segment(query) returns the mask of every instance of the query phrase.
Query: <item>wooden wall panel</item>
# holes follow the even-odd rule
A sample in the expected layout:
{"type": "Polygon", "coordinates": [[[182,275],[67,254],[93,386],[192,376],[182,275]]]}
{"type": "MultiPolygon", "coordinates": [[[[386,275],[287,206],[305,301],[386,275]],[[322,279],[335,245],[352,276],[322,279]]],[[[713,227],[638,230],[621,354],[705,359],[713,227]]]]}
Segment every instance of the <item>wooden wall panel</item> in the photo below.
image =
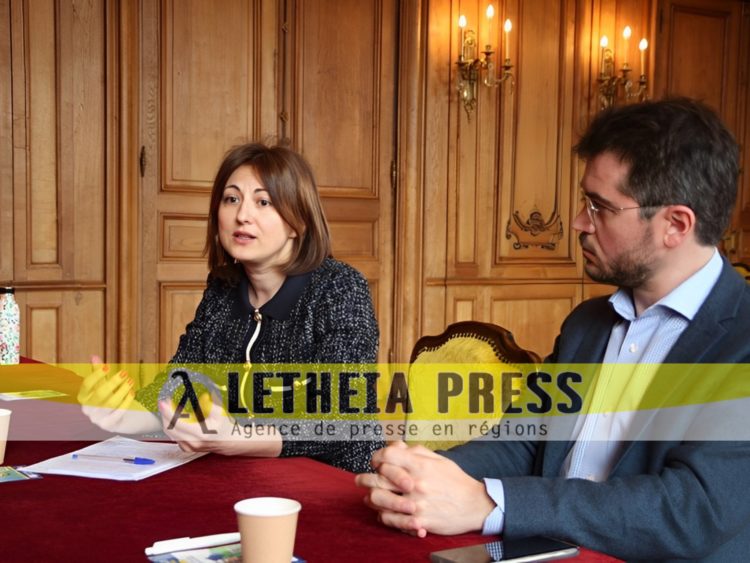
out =
{"type": "Polygon", "coordinates": [[[32,358],[44,358],[46,362],[55,363],[59,361],[60,337],[60,307],[28,306],[27,311],[27,318],[28,326],[26,351],[32,358]]]}
{"type": "MultiPolygon", "coordinates": [[[[741,169],[746,170],[750,160],[750,144],[746,140],[750,134],[750,10],[745,4],[742,14],[742,20],[740,34],[740,93],[738,121],[741,127],[741,169]]],[[[750,264],[750,174],[745,172],[740,175],[740,186],[737,203],[730,234],[730,252],[733,247],[736,253],[728,252],[732,260],[750,264]]]]}
{"type": "Polygon", "coordinates": [[[21,0],[0,3],[0,107],[0,228],[0,278],[15,285],[22,314],[22,353],[48,362],[87,362],[92,354],[102,355],[115,347],[107,339],[115,317],[105,315],[108,284],[104,245],[110,240],[107,225],[114,228],[106,202],[114,194],[108,159],[107,124],[110,116],[107,112],[109,82],[105,74],[105,60],[115,39],[108,32],[106,5],[103,0],[21,0]]]}
{"type": "MultiPolygon", "coordinates": [[[[509,43],[514,79],[494,88],[478,85],[477,109],[469,117],[455,95],[451,93],[449,109],[456,133],[438,123],[435,128],[447,136],[448,159],[447,222],[447,263],[442,273],[436,267],[435,274],[458,280],[477,279],[572,278],[580,272],[575,262],[576,237],[568,227],[574,214],[572,188],[573,93],[576,68],[575,49],[575,30],[576,2],[561,0],[553,2],[531,0],[504,2],[497,25],[506,17],[514,21],[509,43]]],[[[441,66],[451,72],[434,76],[435,84],[451,91],[457,80],[454,62],[459,50],[457,39],[451,52],[441,51],[441,66]]],[[[463,3],[459,7],[482,38],[486,32],[482,28],[484,7],[474,2],[463,3]]],[[[455,5],[445,5],[444,11],[453,17],[445,18],[431,11],[441,24],[456,29],[459,11],[455,5]]],[[[441,212],[438,199],[430,221],[439,224],[441,212]]],[[[441,190],[441,182],[427,183],[427,192],[441,190]]]]}
{"type": "Polygon", "coordinates": [[[397,359],[408,362],[412,348],[420,336],[427,334],[439,334],[445,327],[446,310],[445,283],[449,243],[449,223],[455,220],[447,214],[449,188],[456,184],[455,160],[448,157],[457,145],[449,131],[455,131],[457,115],[451,58],[457,47],[458,3],[416,1],[402,4],[402,21],[409,23],[401,31],[402,43],[401,67],[399,79],[401,94],[399,109],[401,135],[399,164],[400,172],[396,254],[399,258],[395,288],[397,296],[395,332],[397,359]]]}
{"type": "MultiPolygon", "coordinates": [[[[608,47],[612,50],[615,67],[619,70],[627,63],[632,70],[629,76],[632,80],[636,80],[643,71],[640,64],[639,42],[643,38],[648,40],[649,46],[646,52],[645,71],[649,79],[650,92],[653,93],[651,56],[655,48],[652,31],[654,7],[657,0],[601,0],[593,3],[596,15],[591,37],[592,55],[592,72],[597,75],[601,67],[601,50],[599,41],[603,35],[608,37],[608,47]],[[626,41],[623,35],[626,26],[631,27],[631,38],[626,41]]],[[[622,103],[621,89],[618,104],[622,103]]],[[[598,111],[599,99],[594,109],[598,111]]]]}
{"type": "Polygon", "coordinates": [[[289,138],[311,164],[322,196],[327,217],[332,227],[333,254],[360,270],[379,293],[372,298],[378,303],[376,313],[381,333],[380,358],[386,361],[391,349],[393,274],[393,193],[391,187],[391,173],[395,160],[395,118],[396,28],[397,6],[393,0],[306,0],[288,3],[293,32],[287,60],[292,67],[286,91],[289,98],[289,138]]]}
{"type": "MultiPolygon", "coordinates": [[[[735,0],[659,0],[659,26],[657,32],[657,70],[654,83],[656,96],[683,95],[704,100],[716,110],[734,133],[743,150],[741,154],[741,170],[747,170],[747,152],[748,64],[750,17],[747,3],[735,0]]],[[[732,224],[724,240],[723,249],[732,261],[747,260],[750,256],[748,240],[750,231],[750,209],[748,205],[750,190],[750,176],[744,171],[740,177],[740,191],[732,224]]]]}
{"type": "MultiPolygon", "coordinates": [[[[455,92],[456,76],[455,62],[459,51],[457,19],[463,13],[481,40],[487,33],[481,2],[430,2],[426,74],[424,174],[423,280],[421,334],[439,334],[449,323],[470,319],[497,322],[522,335],[528,347],[551,346],[562,319],[581,298],[580,266],[576,261],[577,235],[568,228],[576,211],[577,166],[571,155],[574,119],[577,108],[572,93],[579,88],[576,27],[576,17],[586,11],[575,1],[512,0],[502,3],[497,19],[495,45],[502,39],[502,21],[509,17],[514,24],[509,41],[514,80],[494,89],[478,85],[478,104],[473,114],[467,115],[455,92]],[[514,211],[523,225],[535,211],[542,220],[533,219],[526,232],[512,225],[514,211]],[[539,284],[539,279],[557,282],[539,284]]],[[[414,344],[407,339],[404,353],[414,344]]]]}
{"type": "Polygon", "coordinates": [[[500,172],[502,183],[496,199],[498,206],[493,221],[497,228],[493,275],[528,277],[528,271],[522,266],[511,268],[514,262],[544,264],[544,278],[576,275],[573,254],[575,235],[570,228],[572,213],[570,205],[571,183],[571,158],[573,110],[572,97],[574,84],[575,62],[574,54],[576,3],[564,0],[551,2],[536,0],[521,3],[514,18],[515,52],[517,90],[514,99],[514,113],[504,118],[514,120],[511,137],[503,139],[495,154],[508,155],[505,161],[495,157],[504,166],[500,172]],[[509,144],[513,147],[501,153],[502,146],[509,144]]]}
{"type": "Polygon", "coordinates": [[[206,238],[207,220],[206,216],[196,215],[179,215],[167,213],[159,213],[160,225],[160,234],[159,238],[162,242],[161,261],[182,260],[202,261],[206,238]]]}
{"type": "Polygon", "coordinates": [[[383,3],[376,1],[347,0],[306,0],[298,3],[297,19],[301,25],[296,64],[300,88],[297,109],[299,129],[294,140],[314,166],[317,181],[324,195],[348,195],[377,196],[379,187],[377,154],[380,147],[378,138],[380,110],[381,62],[380,12],[383,3]]]}
{"type": "MultiPolygon", "coordinates": [[[[562,213],[559,207],[564,186],[559,185],[560,156],[563,152],[558,128],[549,125],[565,123],[561,105],[565,78],[571,71],[561,53],[565,54],[566,23],[564,2],[524,2],[516,22],[515,36],[520,38],[515,44],[518,80],[518,92],[516,98],[516,136],[513,140],[515,158],[512,166],[515,172],[509,192],[510,199],[502,198],[509,211],[526,222],[536,210],[545,221],[562,213]],[[537,103],[543,97],[548,103],[537,103]]],[[[498,259],[526,254],[525,249],[513,249],[514,237],[507,238],[501,233],[498,259]]],[[[509,218],[501,214],[496,220],[507,224],[509,218]]],[[[552,247],[547,252],[557,254],[552,247]]],[[[558,247],[557,241],[551,241],[558,247]]]]}
{"type": "Polygon", "coordinates": [[[130,249],[131,258],[141,266],[129,279],[139,287],[140,308],[129,313],[130,339],[136,340],[139,359],[146,361],[165,361],[172,357],[185,325],[192,317],[206,279],[207,265],[203,252],[210,188],[223,155],[235,145],[254,140],[266,141],[276,134],[275,89],[278,2],[229,0],[220,3],[197,0],[154,2],[149,0],[142,3],[139,18],[144,47],[140,52],[140,115],[141,135],[137,142],[144,147],[146,166],[139,186],[128,186],[128,192],[139,205],[141,246],[130,249]]]}
{"type": "Polygon", "coordinates": [[[475,319],[477,314],[476,311],[476,299],[471,298],[469,299],[456,299],[453,303],[453,317],[456,322],[475,319]]]}
{"type": "Polygon", "coordinates": [[[378,252],[377,244],[378,232],[378,225],[377,221],[368,222],[360,220],[345,221],[340,220],[330,222],[329,226],[332,238],[337,241],[336,246],[337,247],[336,256],[343,260],[354,259],[368,259],[377,258],[378,252]]]}
{"type": "Polygon", "coordinates": [[[732,128],[736,127],[736,76],[739,53],[739,31],[741,3],[736,1],[722,0],[708,3],[697,0],[670,0],[662,4],[660,16],[662,23],[659,35],[660,60],[658,94],[686,95],[703,100],[716,109],[732,128]]]}
{"type": "Polygon", "coordinates": [[[202,0],[171,0],[165,3],[164,76],[164,157],[165,169],[164,190],[209,189],[222,155],[232,146],[252,139],[255,128],[254,104],[255,58],[253,54],[255,29],[252,3],[241,0],[225,0],[220,5],[202,0]]]}
{"type": "MultiPolygon", "coordinates": [[[[449,314],[446,308],[447,298],[447,289],[444,284],[438,284],[437,282],[422,289],[423,295],[421,296],[422,306],[422,314],[417,327],[419,331],[408,339],[404,338],[402,349],[402,356],[403,361],[408,361],[411,350],[419,337],[423,335],[429,334],[433,335],[441,333],[449,323],[447,321],[449,314]]],[[[401,332],[405,334],[410,327],[400,327],[401,332]]],[[[459,314],[455,310],[453,314],[459,314]]]]}
{"type": "Polygon", "coordinates": [[[655,0],[617,0],[614,11],[615,16],[614,21],[615,27],[609,31],[614,42],[615,61],[618,67],[627,62],[632,69],[631,78],[635,80],[641,74],[646,74],[650,81],[654,75],[650,71],[650,56],[654,50],[654,44],[652,32],[652,17],[655,0]],[[645,68],[641,68],[640,59],[639,43],[642,38],[646,38],[649,43],[649,48],[646,52],[645,62],[645,68]],[[626,41],[623,35],[625,26],[630,26],[632,33],[630,40],[626,41]]]}
{"type": "Polygon", "coordinates": [[[13,145],[11,49],[11,13],[10,0],[0,0],[0,283],[6,283],[13,278],[13,145]]]}
{"type": "Polygon", "coordinates": [[[179,342],[179,337],[184,333],[186,325],[193,320],[197,306],[201,299],[205,286],[201,284],[177,283],[165,283],[160,285],[161,299],[160,323],[161,333],[160,343],[161,347],[159,354],[164,362],[171,358],[177,349],[179,342]]]}
{"type": "Polygon", "coordinates": [[[58,142],[60,187],[59,191],[61,246],[60,253],[64,274],[80,281],[101,282],[105,280],[105,246],[106,242],[107,161],[106,117],[107,87],[105,68],[106,64],[106,5],[104,1],[75,0],[61,4],[59,10],[60,30],[59,65],[62,70],[58,72],[61,137],[58,142]]]}
{"type": "Polygon", "coordinates": [[[531,350],[544,357],[552,351],[555,339],[558,334],[561,323],[572,309],[581,299],[580,286],[576,284],[561,284],[528,284],[521,286],[499,286],[490,288],[490,321],[506,328],[513,333],[516,341],[521,347],[531,350]]]}
{"type": "Polygon", "coordinates": [[[487,162],[485,150],[488,144],[494,145],[498,135],[488,139],[480,133],[487,129],[482,125],[497,126],[497,101],[504,91],[477,86],[477,108],[472,114],[467,113],[457,99],[458,95],[454,86],[458,81],[457,66],[453,64],[462,48],[458,29],[455,25],[461,14],[467,18],[467,29],[473,29],[479,38],[486,34],[484,12],[478,2],[463,2],[454,10],[450,19],[440,18],[449,31],[445,39],[451,47],[449,51],[441,51],[444,60],[436,60],[431,64],[442,64],[449,72],[449,77],[441,76],[436,85],[444,82],[451,100],[457,100],[450,107],[449,123],[437,124],[436,130],[449,135],[448,148],[451,154],[448,164],[447,219],[447,255],[449,275],[456,277],[466,276],[470,277],[486,275],[485,242],[489,233],[493,232],[486,211],[491,208],[494,183],[493,169],[489,174],[481,174],[487,162]]]}
{"type": "Polygon", "coordinates": [[[57,145],[59,116],[58,112],[56,60],[58,43],[56,30],[54,2],[46,0],[32,0],[28,2],[27,23],[28,27],[27,46],[27,79],[29,112],[27,137],[29,144],[28,167],[28,186],[26,212],[27,231],[25,239],[29,266],[59,265],[58,194],[58,180],[57,145]]]}
{"type": "Polygon", "coordinates": [[[16,294],[21,312],[21,345],[23,354],[44,362],[88,363],[92,354],[103,356],[106,344],[104,327],[106,318],[105,293],[104,289],[50,290],[23,289],[16,294]]]}
{"type": "Polygon", "coordinates": [[[103,282],[105,276],[104,255],[106,171],[104,58],[105,54],[105,14],[103,2],[52,2],[44,0],[13,4],[14,78],[13,109],[17,152],[14,179],[15,279],[22,281],[71,281],[103,282]]]}
{"type": "MultiPolygon", "coordinates": [[[[534,351],[543,356],[550,353],[562,322],[569,312],[581,299],[581,286],[572,282],[567,284],[541,284],[507,285],[503,284],[465,285],[449,285],[446,292],[447,314],[445,325],[466,320],[477,320],[497,324],[511,331],[520,346],[534,351]]],[[[435,327],[427,334],[439,334],[445,327],[435,327]]]]}

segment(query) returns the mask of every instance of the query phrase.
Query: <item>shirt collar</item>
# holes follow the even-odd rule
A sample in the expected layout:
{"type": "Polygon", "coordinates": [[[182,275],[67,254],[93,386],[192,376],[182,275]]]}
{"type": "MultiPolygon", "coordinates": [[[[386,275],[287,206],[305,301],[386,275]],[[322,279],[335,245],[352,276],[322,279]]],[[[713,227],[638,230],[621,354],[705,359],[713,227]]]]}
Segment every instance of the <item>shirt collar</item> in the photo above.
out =
{"type": "MultiPolygon", "coordinates": [[[[281,287],[272,298],[259,309],[262,315],[279,320],[288,320],[295,305],[308,284],[312,276],[312,271],[298,275],[287,276],[281,287]]],[[[236,287],[240,297],[235,301],[235,313],[241,317],[247,317],[255,311],[255,307],[250,304],[248,291],[249,281],[243,272],[236,287]]]]}
{"type": "MultiPolygon", "coordinates": [[[[721,274],[723,263],[718,251],[714,248],[713,255],[705,265],[660,300],[649,307],[643,314],[660,307],[669,309],[692,321],[721,274]]],[[[608,299],[614,309],[624,320],[633,321],[636,317],[631,290],[620,288],[608,299]]]]}

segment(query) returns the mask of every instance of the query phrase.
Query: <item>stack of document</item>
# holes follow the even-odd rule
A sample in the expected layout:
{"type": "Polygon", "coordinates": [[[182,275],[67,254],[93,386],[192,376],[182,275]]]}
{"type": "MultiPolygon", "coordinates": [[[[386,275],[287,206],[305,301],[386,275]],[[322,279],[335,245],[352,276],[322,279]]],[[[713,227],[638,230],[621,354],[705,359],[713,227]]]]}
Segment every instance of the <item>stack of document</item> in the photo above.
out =
{"type": "Polygon", "coordinates": [[[70,453],[55,457],[23,468],[23,470],[37,473],[66,475],[126,481],[137,481],[182,465],[206,454],[208,452],[191,453],[182,451],[177,444],[167,443],[144,442],[128,438],[117,436],[70,453]]]}
{"type": "MultiPolygon", "coordinates": [[[[191,538],[187,537],[155,542],[152,546],[145,549],[146,557],[153,563],[173,563],[178,562],[201,563],[235,563],[241,560],[242,555],[241,551],[240,534],[236,532],[191,538]]],[[[302,559],[292,555],[291,563],[307,563],[302,559]]]]}

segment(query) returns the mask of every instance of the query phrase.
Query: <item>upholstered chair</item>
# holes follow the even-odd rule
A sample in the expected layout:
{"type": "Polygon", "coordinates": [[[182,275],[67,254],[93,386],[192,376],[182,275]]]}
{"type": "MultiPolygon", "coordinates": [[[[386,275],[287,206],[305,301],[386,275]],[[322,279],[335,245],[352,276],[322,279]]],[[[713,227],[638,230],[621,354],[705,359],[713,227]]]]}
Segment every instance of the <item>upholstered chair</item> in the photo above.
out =
{"type": "MultiPolygon", "coordinates": [[[[443,435],[428,433],[431,439],[425,439],[424,432],[416,439],[406,435],[404,440],[410,443],[420,443],[432,449],[447,449],[463,442],[459,428],[465,428],[469,422],[480,425],[487,420],[488,425],[497,424],[502,416],[502,395],[500,382],[504,371],[519,372],[521,364],[537,364],[541,361],[538,355],[522,348],[516,343],[511,332],[497,325],[475,321],[464,321],[449,325],[444,332],[436,336],[423,336],[416,343],[411,354],[408,384],[412,412],[406,415],[406,423],[433,420],[443,435]],[[492,400],[488,413],[480,417],[470,414],[472,383],[467,376],[471,373],[479,373],[473,384],[478,385],[493,385],[492,400]],[[442,412],[439,403],[441,394],[444,400],[442,406],[447,408],[447,412],[442,412]],[[451,424],[455,433],[450,435],[451,424]],[[457,375],[444,375],[450,371],[457,375]]],[[[522,378],[513,378],[514,388],[518,389],[518,382],[522,378]]],[[[481,406],[483,412],[488,406],[485,400],[481,406]]]]}
{"type": "Polygon", "coordinates": [[[731,265],[738,271],[745,279],[750,284],[750,266],[743,263],[738,262],[731,265]]]}

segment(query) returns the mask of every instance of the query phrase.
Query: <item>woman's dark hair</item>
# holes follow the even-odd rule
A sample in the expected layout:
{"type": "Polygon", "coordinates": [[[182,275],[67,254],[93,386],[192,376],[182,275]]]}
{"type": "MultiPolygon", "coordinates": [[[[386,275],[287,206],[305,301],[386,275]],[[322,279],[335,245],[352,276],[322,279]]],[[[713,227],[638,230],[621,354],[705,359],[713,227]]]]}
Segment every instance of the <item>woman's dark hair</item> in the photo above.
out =
{"type": "Polygon", "coordinates": [[[284,146],[269,146],[259,143],[251,143],[235,147],[226,154],[215,177],[211,194],[206,244],[204,252],[208,253],[208,264],[211,275],[227,279],[235,277],[238,270],[233,267],[234,259],[220,244],[218,234],[218,211],[227,182],[236,169],[244,165],[251,166],[258,179],[267,191],[274,206],[282,218],[298,235],[293,240],[292,253],[289,262],[281,269],[286,275],[294,275],[315,270],[331,253],[330,234],[311,168],[301,155],[284,146]]]}
{"type": "Polygon", "coordinates": [[[696,215],[696,235],[698,242],[704,245],[717,245],[729,223],[737,192],[739,150],[736,141],[715,112],[703,103],[685,98],[658,100],[608,109],[597,115],[575,149],[580,158],[589,160],[605,152],[611,152],[630,167],[628,176],[620,191],[636,200],[641,207],[653,206],[640,211],[642,217],[647,218],[654,214],[658,206],[681,204],[690,207],[696,215]]]}

